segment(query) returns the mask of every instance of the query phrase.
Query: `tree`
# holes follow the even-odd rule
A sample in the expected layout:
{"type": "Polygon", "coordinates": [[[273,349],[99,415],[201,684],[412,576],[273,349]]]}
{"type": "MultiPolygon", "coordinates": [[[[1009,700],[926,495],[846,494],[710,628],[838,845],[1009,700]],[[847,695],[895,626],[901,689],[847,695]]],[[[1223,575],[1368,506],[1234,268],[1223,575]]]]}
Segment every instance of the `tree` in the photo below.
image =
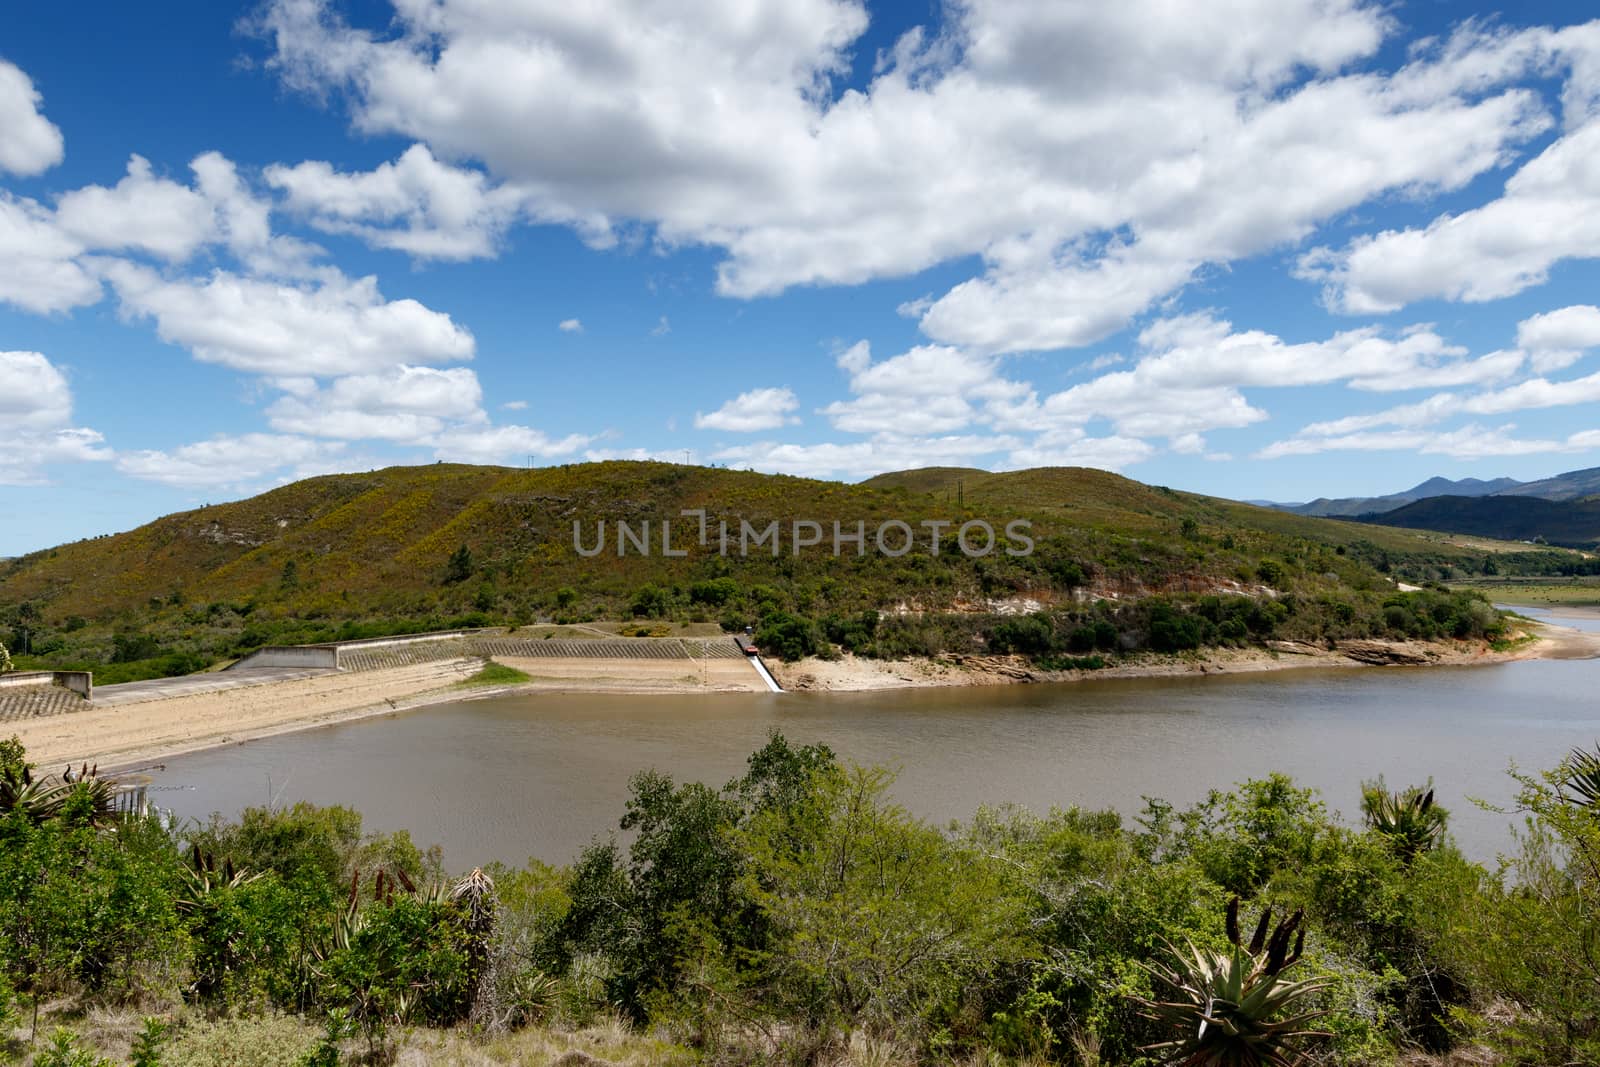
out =
{"type": "Polygon", "coordinates": [[[788,663],[810,656],[824,653],[827,643],[816,624],[812,620],[783,611],[775,611],[765,616],[755,636],[756,643],[765,650],[777,655],[788,663]]]}
{"type": "Polygon", "coordinates": [[[31,601],[26,601],[16,607],[12,635],[12,647],[16,647],[23,654],[32,654],[34,639],[38,634],[40,615],[38,609],[31,601]]]}
{"type": "Polygon", "coordinates": [[[793,1018],[830,1029],[884,1032],[909,1022],[943,1022],[980,989],[1029,955],[1020,898],[1006,887],[999,867],[967,844],[947,838],[887,799],[891,776],[883,770],[841,769],[820,753],[804,794],[792,805],[759,811],[733,835],[749,858],[740,884],[771,931],[766,950],[755,957],[767,1000],[793,1018]]]}
{"type": "Polygon", "coordinates": [[[464,581],[471,576],[474,570],[474,563],[472,555],[467,546],[463,544],[450,556],[446,566],[445,584],[454,584],[464,581]]]}
{"type": "Polygon", "coordinates": [[[646,584],[636,591],[631,601],[630,610],[635,617],[660,619],[668,617],[671,611],[671,592],[653,584],[646,584]]]}
{"type": "Polygon", "coordinates": [[[14,669],[13,663],[9,653],[4,644],[0,644],[0,674],[6,673],[14,669]]]}

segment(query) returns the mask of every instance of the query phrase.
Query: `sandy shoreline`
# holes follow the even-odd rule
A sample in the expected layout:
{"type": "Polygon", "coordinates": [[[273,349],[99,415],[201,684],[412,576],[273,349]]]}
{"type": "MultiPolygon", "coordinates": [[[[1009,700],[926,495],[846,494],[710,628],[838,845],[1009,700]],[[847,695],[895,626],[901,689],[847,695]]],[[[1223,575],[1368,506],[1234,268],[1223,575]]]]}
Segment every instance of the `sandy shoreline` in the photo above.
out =
{"type": "Polygon", "coordinates": [[[34,764],[47,771],[88,761],[108,770],[137,769],[180,754],[390,714],[435,704],[481,699],[507,693],[688,693],[755,692],[760,688],[758,676],[744,659],[697,660],[553,658],[525,659],[501,656],[497,661],[528,673],[530,682],[494,687],[460,685],[484,665],[480,658],[464,658],[390,669],[325,675],[107,706],[88,706],[83,710],[0,725],[0,736],[18,735],[34,764]]]}
{"type": "MultiPolygon", "coordinates": [[[[1347,643],[1350,649],[1332,650],[1294,642],[1269,642],[1270,648],[1218,649],[1173,656],[1137,655],[1097,671],[1039,671],[1022,657],[972,656],[944,657],[928,660],[886,662],[845,656],[833,662],[813,659],[791,664],[771,663],[772,672],[787,691],[863,691],[895,688],[996,685],[1026,683],[1066,683],[1091,680],[1227,675],[1313,668],[1340,669],[1374,666],[1420,667],[1486,665],[1537,659],[1555,660],[1600,658],[1600,634],[1535,621],[1527,640],[1505,651],[1495,651],[1483,642],[1420,643],[1364,641],[1347,643]]],[[[1600,612],[1574,617],[1600,618],[1600,612]]]]}
{"type": "MultiPolygon", "coordinates": [[[[529,683],[489,688],[460,686],[483,662],[466,658],[393,669],[295,679],[215,692],[199,693],[23,720],[0,727],[0,733],[17,733],[36,764],[48,772],[68,763],[97,762],[106,769],[135,769],[184,753],[440,704],[514,693],[705,693],[761,691],[754,672],[744,660],[501,659],[531,676],[529,683]]],[[[888,662],[851,658],[768,664],[785,689],[796,691],[865,691],[898,688],[1069,682],[1091,679],[1224,675],[1307,668],[1348,668],[1364,666],[1350,655],[1395,656],[1395,663],[1436,666],[1504,663],[1518,660],[1600,658],[1600,634],[1536,622],[1528,640],[1507,651],[1494,651],[1481,643],[1427,644],[1360,642],[1343,652],[1277,641],[1271,649],[1217,650],[1183,656],[1138,657],[1098,671],[1044,672],[1015,657],[958,657],[888,662]]]]}

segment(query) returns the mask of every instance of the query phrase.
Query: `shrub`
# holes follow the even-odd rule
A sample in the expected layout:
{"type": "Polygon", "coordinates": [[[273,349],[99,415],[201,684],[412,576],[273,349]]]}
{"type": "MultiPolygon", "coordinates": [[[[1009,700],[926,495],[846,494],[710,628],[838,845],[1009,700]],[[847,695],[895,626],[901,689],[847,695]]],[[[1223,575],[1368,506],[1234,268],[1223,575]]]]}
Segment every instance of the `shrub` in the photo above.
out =
{"type": "Polygon", "coordinates": [[[474,573],[475,567],[473,557],[469,548],[463,544],[456,549],[447,560],[444,576],[445,584],[455,584],[466,581],[474,573]]]}
{"type": "Polygon", "coordinates": [[[666,618],[671,614],[672,596],[670,591],[652,584],[647,584],[636,591],[630,603],[630,611],[635,617],[666,618]]]}
{"type": "Polygon", "coordinates": [[[691,602],[715,608],[723,606],[736,598],[739,594],[739,584],[729,576],[692,583],[689,592],[691,602]]]}
{"type": "Polygon", "coordinates": [[[468,940],[459,909],[451,904],[398,895],[391,901],[374,901],[359,910],[347,933],[326,960],[322,996],[325,1002],[342,1006],[366,1037],[370,1048],[378,1045],[391,1025],[449,1025],[464,1017],[470,1004],[468,940]]]}
{"type": "Polygon", "coordinates": [[[1054,633],[1048,618],[1041,613],[1018,618],[1007,618],[989,628],[988,645],[991,651],[1002,654],[1014,652],[1025,655],[1039,655],[1051,651],[1054,645],[1054,633]]]}
{"type": "Polygon", "coordinates": [[[117,1067],[113,1062],[79,1046],[77,1036],[65,1028],[57,1028],[52,1034],[47,1045],[33,1060],[35,1067],[117,1067]]]}
{"type": "Polygon", "coordinates": [[[775,611],[765,616],[755,634],[755,642],[762,649],[778,656],[788,663],[813,655],[825,655],[832,650],[817,624],[810,619],[783,611],[775,611]]]}
{"type": "Polygon", "coordinates": [[[1205,644],[1211,643],[1212,628],[1203,617],[1182,612],[1164,603],[1157,603],[1150,608],[1148,644],[1151,649],[1160,652],[1172,652],[1196,649],[1205,644]]]}
{"type": "Polygon", "coordinates": [[[872,649],[880,621],[880,616],[876,611],[868,610],[853,616],[827,615],[821,622],[824,634],[828,640],[855,654],[867,654],[872,649]]]}
{"type": "Polygon", "coordinates": [[[155,658],[161,654],[159,642],[152,636],[140,633],[119,633],[113,637],[113,651],[110,659],[110,663],[127,663],[155,658]]]}

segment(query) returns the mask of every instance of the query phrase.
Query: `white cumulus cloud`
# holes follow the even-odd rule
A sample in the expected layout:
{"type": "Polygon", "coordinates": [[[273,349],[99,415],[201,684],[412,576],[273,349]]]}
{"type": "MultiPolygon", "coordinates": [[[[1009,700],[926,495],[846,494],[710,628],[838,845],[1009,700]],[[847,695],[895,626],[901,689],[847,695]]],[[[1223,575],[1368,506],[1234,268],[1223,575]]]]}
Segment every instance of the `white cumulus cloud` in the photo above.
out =
{"type": "Polygon", "coordinates": [[[55,213],[58,226],[87,247],[108,250],[140,250],[174,261],[183,261],[212,238],[216,223],[212,205],[201,193],[155,174],[149,162],[137,154],[130,159],[125,177],[113,187],[90,185],[60,196],[55,213]]]}
{"type": "Polygon", "coordinates": [[[594,437],[574,434],[555,439],[540,430],[518,425],[509,425],[488,428],[454,430],[440,435],[433,443],[436,458],[447,461],[470,463],[512,465],[520,466],[531,458],[546,459],[572,455],[590,443],[594,437]]]}
{"type": "Polygon", "coordinates": [[[375,247],[397,250],[419,259],[462,260],[493,256],[507,227],[522,213],[527,197],[513,186],[492,184],[483,173],[442,163],[423,145],[413,145],[394,162],[383,164],[369,172],[343,173],[325,162],[309,161],[293,166],[274,165],[265,170],[265,181],[284,192],[288,208],[305,216],[313,226],[325,232],[354,235],[375,247]]]}
{"type": "Polygon", "coordinates": [[[42,97],[27,74],[12,63],[0,60],[0,170],[23,176],[39,174],[61,162],[64,155],[64,142],[60,130],[41,113],[42,97]]]}
{"type": "Polygon", "coordinates": [[[441,369],[403,365],[385,372],[334,379],[326,388],[296,389],[267,409],[272,428],[285,433],[344,439],[374,438],[407,443],[426,442],[454,422],[484,423],[488,419],[482,409],[483,392],[474,371],[466,368],[441,369]]]}
{"type": "Polygon", "coordinates": [[[138,450],[119,455],[116,469],[132,477],[188,488],[252,487],[286,472],[299,473],[303,469],[325,470],[330,460],[342,450],[343,444],[313,440],[297,436],[254,433],[238,435],[222,435],[169,450],[138,450]]]}
{"type": "Polygon", "coordinates": [[[403,363],[428,364],[472,359],[475,347],[473,336],[448,316],[411,299],[385,300],[374,278],[350,279],[336,272],[324,272],[317,283],[274,282],[216,270],[208,279],[171,280],[137,264],[113,261],[104,268],[127,316],[154,320],[158,334],[168,342],[184,346],[202,360],[260,374],[327,376],[368,373],[403,363]]]}
{"type": "Polygon", "coordinates": [[[0,485],[36,484],[45,481],[44,466],[54,463],[108,460],[112,455],[99,432],[71,425],[74,400],[66,376],[42,353],[27,351],[0,351],[0,485]]]}
{"type": "Polygon", "coordinates": [[[1576,305],[1532,316],[1519,324],[1517,334],[1518,346],[1529,353],[1535,370],[1540,371],[1556,370],[1576,362],[1587,350],[1600,346],[1600,308],[1593,305],[1576,305]]]}
{"type": "Polygon", "coordinates": [[[1502,197],[1465,212],[1441,216],[1425,227],[1387,231],[1358,238],[1343,250],[1316,249],[1301,259],[1300,270],[1303,276],[1324,281],[1326,303],[1335,310],[1355,314],[1386,313],[1430,297],[1479,303],[1509,296],[1544,282],[1554,264],[1569,258],[1595,258],[1600,248],[1600,118],[1558,139],[1508,180],[1502,197]]]}
{"type": "Polygon", "coordinates": [[[57,227],[52,211],[37,202],[0,191],[0,300],[31,312],[47,314],[97,302],[102,294],[100,283],[77,259],[85,251],[81,243],[57,227]]]}
{"type": "Polygon", "coordinates": [[[733,432],[754,432],[774,429],[801,421],[793,415],[800,403],[792,390],[784,388],[763,388],[747,391],[730,400],[711,413],[696,413],[694,422],[695,428],[733,432]]]}
{"type": "Polygon", "coordinates": [[[973,0],[945,7],[942,24],[913,29],[886,51],[861,88],[840,89],[868,23],[867,7],[853,0],[705,0],[662,7],[642,0],[601,0],[581,6],[484,4],[473,0],[396,3],[396,21],[382,32],[345,25],[324,0],[271,0],[259,22],[281,76],[293,86],[343,94],[358,130],[416,138],[439,158],[482,161],[495,180],[526,195],[535,216],[593,230],[642,221],[664,247],[702,243],[723,250],[718,290],[742,298],[809,284],[847,284],[911,274],[960,257],[981,256],[983,271],[919,307],[923,332],[946,345],[996,352],[1078,346],[1108,335],[1211,264],[1222,264],[1302,239],[1324,222],[1380,195],[1459,189],[1553,123],[1538,93],[1515,82],[1530,75],[1563,77],[1571,114],[1593,95],[1599,45],[1582,28],[1489,33],[1474,23],[1446,40],[1420,44],[1400,70],[1374,71],[1367,65],[1397,28],[1383,5],[1355,0],[1254,0],[1189,6],[1180,20],[1165,0],[1099,4],[1037,0],[973,0]]]}

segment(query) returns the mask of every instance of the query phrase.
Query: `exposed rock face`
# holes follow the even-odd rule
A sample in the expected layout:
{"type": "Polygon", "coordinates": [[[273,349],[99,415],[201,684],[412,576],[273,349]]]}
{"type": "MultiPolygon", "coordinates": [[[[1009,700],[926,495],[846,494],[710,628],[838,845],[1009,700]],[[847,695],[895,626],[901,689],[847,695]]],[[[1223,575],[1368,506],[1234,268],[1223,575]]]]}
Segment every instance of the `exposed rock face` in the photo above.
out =
{"type": "Polygon", "coordinates": [[[212,521],[190,532],[201,540],[217,545],[232,544],[250,548],[258,547],[265,542],[243,531],[226,529],[220,522],[212,521]]]}
{"type": "Polygon", "coordinates": [[[1283,654],[1313,656],[1322,656],[1327,654],[1328,650],[1323,647],[1307,642],[1291,640],[1267,640],[1265,645],[1269,650],[1283,654]]]}
{"type": "Polygon", "coordinates": [[[1346,640],[1338,643],[1337,650],[1347,657],[1362,663],[1377,665],[1421,665],[1429,663],[1433,657],[1423,647],[1408,643],[1371,640],[1346,640]]]}

